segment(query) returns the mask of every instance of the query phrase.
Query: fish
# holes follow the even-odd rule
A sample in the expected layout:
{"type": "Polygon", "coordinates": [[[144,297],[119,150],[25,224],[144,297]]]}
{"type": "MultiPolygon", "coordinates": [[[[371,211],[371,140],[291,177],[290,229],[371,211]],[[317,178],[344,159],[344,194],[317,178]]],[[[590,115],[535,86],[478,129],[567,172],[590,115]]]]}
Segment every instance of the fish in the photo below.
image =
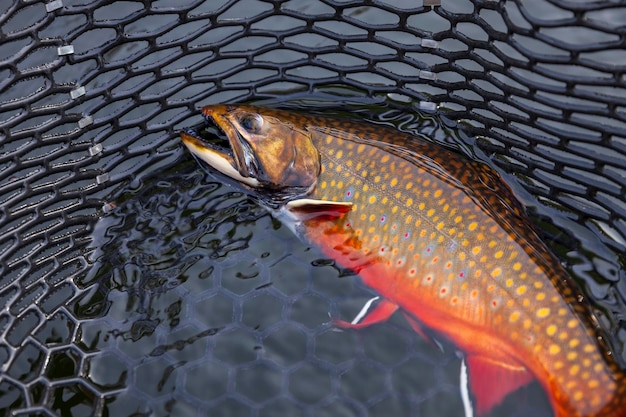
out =
{"type": "Polygon", "coordinates": [[[182,141],[195,157],[250,193],[299,236],[344,267],[356,272],[365,285],[381,295],[381,301],[356,324],[335,320],[338,327],[362,328],[385,320],[400,310],[412,327],[423,337],[449,340],[463,353],[475,415],[484,417],[511,393],[533,381],[538,381],[546,393],[556,417],[626,417],[626,375],[617,362],[591,310],[574,281],[539,236],[511,189],[490,166],[418,137],[372,123],[243,105],[213,105],[202,108],[203,116],[225,137],[220,141],[208,141],[195,131],[181,132],[182,141]]]}

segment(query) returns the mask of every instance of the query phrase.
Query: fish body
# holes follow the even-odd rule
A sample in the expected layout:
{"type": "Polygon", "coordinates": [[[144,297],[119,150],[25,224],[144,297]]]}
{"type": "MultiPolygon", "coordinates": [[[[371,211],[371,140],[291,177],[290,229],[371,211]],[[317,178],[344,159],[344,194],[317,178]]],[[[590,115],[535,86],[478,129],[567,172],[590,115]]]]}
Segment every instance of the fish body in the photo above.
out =
{"type": "Polygon", "coordinates": [[[586,304],[579,302],[576,288],[564,269],[537,236],[510,190],[489,167],[414,137],[380,126],[251,107],[209,106],[202,111],[227,135],[231,149],[208,145],[190,133],[181,134],[186,145],[196,156],[263,196],[268,205],[290,223],[296,231],[338,263],[357,272],[364,282],[385,299],[354,328],[384,320],[399,309],[413,326],[421,335],[433,331],[455,343],[465,355],[476,414],[483,417],[509,393],[536,379],[545,389],[557,417],[573,416],[626,417],[626,377],[606,348],[599,344],[595,321],[586,304]]]}

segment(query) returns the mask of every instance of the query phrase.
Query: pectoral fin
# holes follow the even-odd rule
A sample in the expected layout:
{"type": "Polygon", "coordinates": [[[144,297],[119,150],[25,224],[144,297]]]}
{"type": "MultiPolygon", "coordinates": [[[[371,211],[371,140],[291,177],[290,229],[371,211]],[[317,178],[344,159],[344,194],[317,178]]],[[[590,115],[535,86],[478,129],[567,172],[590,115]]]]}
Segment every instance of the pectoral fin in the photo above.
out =
{"type": "Polygon", "coordinates": [[[501,403],[508,394],[529,383],[534,379],[532,374],[524,367],[518,364],[507,362],[501,359],[472,354],[466,358],[468,375],[469,391],[473,393],[475,410],[478,417],[486,416],[494,407],[501,403]]]}
{"type": "Polygon", "coordinates": [[[286,204],[286,208],[292,216],[300,220],[307,220],[318,217],[338,218],[351,211],[352,207],[352,202],[338,202],[310,199],[299,199],[297,200],[292,200],[286,204]]]}
{"type": "MultiPolygon", "coordinates": [[[[360,313],[356,320],[351,323],[339,320],[334,320],[334,324],[342,328],[360,329],[371,325],[377,323],[388,320],[391,316],[399,307],[398,305],[388,300],[383,299],[370,311],[360,313]]],[[[371,304],[371,302],[365,305],[366,310],[371,304]]]]}

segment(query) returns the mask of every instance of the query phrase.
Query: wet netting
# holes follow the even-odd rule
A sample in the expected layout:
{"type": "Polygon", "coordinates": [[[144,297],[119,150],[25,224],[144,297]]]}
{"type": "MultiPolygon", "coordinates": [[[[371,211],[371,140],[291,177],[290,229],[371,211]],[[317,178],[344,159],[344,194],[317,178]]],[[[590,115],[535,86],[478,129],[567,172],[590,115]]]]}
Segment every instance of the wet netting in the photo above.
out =
{"type": "MultiPolygon", "coordinates": [[[[202,123],[198,108],[216,102],[252,102],[306,111],[344,113],[382,123],[455,148],[496,168],[513,188],[549,244],[581,286],[598,317],[617,358],[623,358],[626,339],[626,202],[626,3],[618,1],[538,0],[192,0],[126,1],[70,0],[0,0],[0,415],[125,416],[136,415],[295,416],[463,416],[459,382],[460,361],[452,345],[435,346],[417,336],[400,314],[383,324],[357,331],[337,331],[330,318],[352,319],[373,294],[349,273],[301,242],[248,197],[201,168],[180,143],[178,131],[202,123]]],[[[547,399],[536,383],[510,395],[493,416],[552,416],[547,399]]]]}

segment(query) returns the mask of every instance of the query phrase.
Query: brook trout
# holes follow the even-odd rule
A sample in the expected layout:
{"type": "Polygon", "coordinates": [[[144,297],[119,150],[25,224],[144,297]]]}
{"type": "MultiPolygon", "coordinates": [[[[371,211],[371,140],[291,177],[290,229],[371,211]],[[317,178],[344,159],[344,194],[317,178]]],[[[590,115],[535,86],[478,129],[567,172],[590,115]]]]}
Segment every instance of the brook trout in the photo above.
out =
{"type": "Polygon", "coordinates": [[[195,156],[254,193],[302,236],[340,264],[356,271],[364,282],[384,298],[355,328],[385,320],[399,308],[419,334],[427,329],[456,344],[465,356],[475,414],[485,416],[511,392],[536,379],[545,388],[556,417],[626,417],[626,376],[602,341],[593,317],[565,270],[534,232],[512,192],[492,169],[412,136],[375,125],[244,106],[217,105],[204,108],[202,113],[226,135],[229,146],[207,143],[196,133],[182,133],[183,142],[195,156]]]}

